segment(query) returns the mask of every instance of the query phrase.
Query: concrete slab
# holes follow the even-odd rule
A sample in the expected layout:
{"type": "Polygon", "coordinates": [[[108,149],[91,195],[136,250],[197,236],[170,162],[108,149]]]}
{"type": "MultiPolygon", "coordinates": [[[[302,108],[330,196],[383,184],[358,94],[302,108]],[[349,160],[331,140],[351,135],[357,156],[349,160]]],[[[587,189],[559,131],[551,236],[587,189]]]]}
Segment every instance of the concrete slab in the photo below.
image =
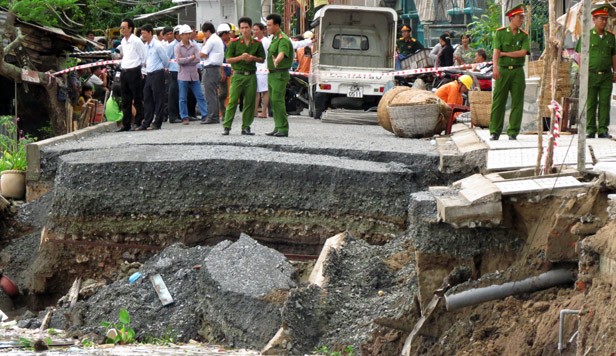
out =
{"type": "Polygon", "coordinates": [[[474,226],[486,224],[499,224],[502,219],[502,205],[500,201],[496,202],[489,202],[473,204],[458,196],[446,196],[442,197],[436,197],[438,215],[441,220],[456,227],[469,226],[474,226]]]}
{"type": "Polygon", "coordinates": [[[514,180],[508,181],[496,182],[492,183],[499,188],[503,195],[510,195],[521,194],[545,190],[546,191],[554,189],[580,187],[586,186],[586,184],[578,181],[575,177],[569,176],[564,176],[560,177],[555,177],[531,179],[514,180]]]}
{"type": "Polygon", "coordinates": [[[497,186],[496,186],[489,180],[480,174],[476,174],[454,183],[453,186],[461,189],[460,196],[472,204],[481,203],[491,201],[500,201],[501,193],[497,186]]]}
{"type": "MultiPolygon", "coordinates": [[[[532,167],[536,166],[537,154],[537,148],[522,148],[518,149],[506,149],[492,150],[488,151],[487,171],[510,170],[521,168],[532,167]]],[[[577,145],[568,146],[560,145],[554,150],[554,165],[573,165],[577,164],[577,145]]],[[[591,156],[588,147],[585,153],[588,161],[591,156]]]]}
{"type": "Polygon", "coordinates": [[[458,149],[461,153],[465,153],[477,150],[486,149],[487,145],[478,137],[474,130],[465,130],[454,133],[451,137],[458,149]]]}

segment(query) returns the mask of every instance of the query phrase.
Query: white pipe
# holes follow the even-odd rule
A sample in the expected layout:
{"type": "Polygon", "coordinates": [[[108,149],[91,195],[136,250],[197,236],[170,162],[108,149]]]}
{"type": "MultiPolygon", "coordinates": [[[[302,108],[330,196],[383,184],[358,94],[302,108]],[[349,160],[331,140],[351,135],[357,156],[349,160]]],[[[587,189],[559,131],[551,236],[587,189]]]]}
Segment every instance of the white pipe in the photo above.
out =
{"type": "Polygon", "coordinates": [[[500,285],[495,285],[487,287],[468,290],[457,294],[446,296],[445,297],[447,311],[451,311],[468,306],[498,299],[502,299],[509,296],[518,294],[532,292],[570,282],[574,280],[573,274],[569,270],[563,269],[549,271],[538,276],[515,282],[510,282],[500,285]]]}
{"type": "MultiPolygon", "coordinates": [[[[580,313],[580,310],[575,310],[563,309],[560,311],[559,324],[559,336],[558,349],[560,353],[566,347],[563,345],[564,323],[564,318],[566,314],[576,314],[576,315],[580,313]]],[[[574,335],[574,337],[577,333],[577,330],[574,335]]],[[[572,341],[573,339],[573,335],[571,339],[572,341]]]]}

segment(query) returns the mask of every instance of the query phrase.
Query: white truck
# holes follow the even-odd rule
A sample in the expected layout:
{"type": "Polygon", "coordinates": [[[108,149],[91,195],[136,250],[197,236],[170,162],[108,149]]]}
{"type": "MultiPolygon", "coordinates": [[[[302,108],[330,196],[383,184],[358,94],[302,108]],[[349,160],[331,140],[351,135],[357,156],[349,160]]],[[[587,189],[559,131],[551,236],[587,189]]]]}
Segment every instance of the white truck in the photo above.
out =
{"type": "Polygon", "coordinates": [[[327,108],[366,109],[377,106],[387,84],[392,78],[381,74],[395,70],[395,49],[397,14],[392,8],[339,5],[327,5],[316,13],[312,25],[314,34],[310,78],[310,114],[317,120],[327,108]]]}

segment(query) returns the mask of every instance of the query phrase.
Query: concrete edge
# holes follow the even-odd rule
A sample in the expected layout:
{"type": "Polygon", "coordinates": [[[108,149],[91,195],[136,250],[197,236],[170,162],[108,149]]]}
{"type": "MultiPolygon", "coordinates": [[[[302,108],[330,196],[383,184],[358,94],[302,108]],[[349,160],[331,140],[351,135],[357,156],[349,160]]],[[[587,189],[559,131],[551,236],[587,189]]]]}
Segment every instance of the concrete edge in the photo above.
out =
{"type": "Polygon", "coordinates": [[[107,132],[116,127],[116,122],[106,122],[100,124],[81,129],[74,132],[54,137],[44,140],[32,143],[26,146],[26,158],[27,162],[26,179],[29,181],[38,181],[40,177],[40,151],[42,147],[49,146],[71,140],[76,140],[95,135],[100,133],[107,132]]]}

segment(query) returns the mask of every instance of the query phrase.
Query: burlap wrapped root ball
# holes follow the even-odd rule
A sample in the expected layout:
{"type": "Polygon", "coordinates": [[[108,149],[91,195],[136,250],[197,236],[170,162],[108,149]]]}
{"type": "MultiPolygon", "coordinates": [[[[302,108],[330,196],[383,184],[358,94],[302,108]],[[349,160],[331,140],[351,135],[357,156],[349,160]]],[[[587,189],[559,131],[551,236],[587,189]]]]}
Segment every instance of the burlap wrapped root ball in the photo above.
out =
{"type": "Polygon", "coordinates": [[[393,129],[391,125],[389,114],[387,108],[396,95],[399,93],[410,90],[415,90],[411,88],[406,86],[397,86],[388,90],[383,96],[380,101],[378,106],[377,111],[378,124],[385,129],[393,133],[393,129]]]}
{"type": "Polygon", "coordinates": [[[394,133],[398,136],[403,137],[424,137],[438,134],[445,129],[448,117],[451,115],[452,110],[447,103],[442,100],[435,94],[430,91],[415,89],[398,92],[387,106],[391,125],[394,133]]]}

